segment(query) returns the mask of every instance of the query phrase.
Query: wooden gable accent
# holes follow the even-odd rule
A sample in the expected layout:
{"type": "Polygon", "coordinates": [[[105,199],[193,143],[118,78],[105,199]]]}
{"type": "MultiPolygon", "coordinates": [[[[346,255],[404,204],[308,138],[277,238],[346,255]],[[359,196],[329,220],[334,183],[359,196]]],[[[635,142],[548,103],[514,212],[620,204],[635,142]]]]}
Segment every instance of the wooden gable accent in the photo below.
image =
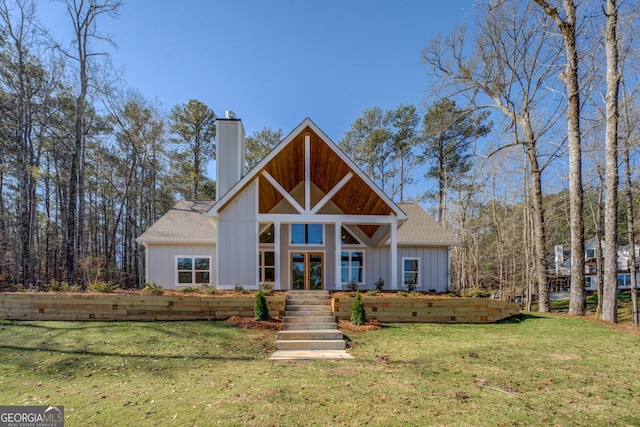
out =
{"type": "MultiPolygon", "coordinates": [[[[259,213],[269,213],[284,198],[264,176],[261,172],[266,172],[274,178],[287,192],[291,192],[299,183],[305,181],[305,137],[310,136],[310,180],[322,193],[327,194],[344,178],[352,171],[349,165],[318,135],[311,129],[308,125],[262,169],[259,175],[259,213]]],[[[392,215],[392,208],[370,188],[369,184],[355,174],[330,200],[346,215],[392,215]]],[[[380,225],[361,225],[360,227],[370,238],[379,229],[380,225]]]]}

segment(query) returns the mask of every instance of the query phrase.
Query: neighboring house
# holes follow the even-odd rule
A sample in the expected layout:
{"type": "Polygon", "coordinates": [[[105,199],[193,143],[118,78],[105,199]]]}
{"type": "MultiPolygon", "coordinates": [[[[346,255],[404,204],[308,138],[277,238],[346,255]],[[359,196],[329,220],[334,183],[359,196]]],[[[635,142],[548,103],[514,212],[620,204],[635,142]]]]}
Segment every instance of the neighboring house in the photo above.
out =
{"type": "MultiPolygon", "coordinates": [[[[597,291],[597,266],[598,256],[597,239],[593,237],[585,241],[585,289],[588,291],[597,291]]],[[[563,283],[556,290],[561,291],[568,290],[570,285],[571,251],[562,251],[563,245],[558,245],[555,249],[555,276],[550,276],[553,284],[555,278],[556,283],[563,283]]],[[[630,289],[631,275],[629,245],[619,247],[617,252],[618,278],[618,285],[619,289],[630,289]]],[[[636,262],[640,261],[640,246],[636,245],[635,250],[636,262]]],[[[640,283],[640,270],[637,264],[634,270],[637,278],[637,283],[640,283]]],[[[604,242],[601,242],[600,250],[605,252],[604,242]]],[[[602,264],[600,268],[604,268],[602,264]]]]}
{"type": "Polygon", "coordinates": [[[257,288],[261,282],[272,282],[275,289],[344,289],[349,281],[355,281],[362,288],[371,288],[381,278],[385,283],[385,289],[405,289],[411,284],[419,290],[441,292],[448,289],[450,273],[449,251],[455,239],[417,204],[396,204],[365,175],[310,119],[306,119],[296,128],[254,168],[244,176],[244,129],[241,121],[231,113],[217,121],[217,201],[180,201],[136,240],[146,247],[146,281],[170,288],[190,285],[211,284],[221,289],[233,289],[237,284],[247,289],[257,288]]]}

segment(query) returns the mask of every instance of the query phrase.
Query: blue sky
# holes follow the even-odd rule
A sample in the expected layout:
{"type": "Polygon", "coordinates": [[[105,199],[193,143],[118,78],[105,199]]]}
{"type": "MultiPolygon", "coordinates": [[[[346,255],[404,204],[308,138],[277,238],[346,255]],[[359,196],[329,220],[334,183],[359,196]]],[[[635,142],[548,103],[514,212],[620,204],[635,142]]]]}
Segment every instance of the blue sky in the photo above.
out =
{"type": "MultiPolygon", "coordinates": [[[[375,106],[390,110],[401,104],[413,104],[422,110],[429,85],[421,59],[421,51],[431,38],[439,34],[448,35],[455,26],[473,20],[473,0],[428,1],[424,0],[352,0],[348,1],[328,0],[223,1],[213,0],[126,0],[118,18],[101,17],[97,26],[102,33],[110,35],[118,46],[117,50],[111,49],[111,60],[115,67],[124,71],[123,86],[138,90],[149,100],[161,103],[166,110],[195,98],[207,104],[220,116],[231,109],[242,119],[247,135],[267,127],[289,132],[308,116],[337,143],[364,109],[375,106]]],[[[42,1],[37,4],[41,22],[60,40],[70,40],[71,24],[61,3],[42,1]]]]}
{"type": "MultiPolygon", "coordinates": [[[[424,68],[420,62],[421,49],[438,33],[448,34],[454,26],[472,20],[473,0],[428,1],[422,0],[372,1],[286,1],[126,0],[119,18],[102,17],[98,23],[101,32],[111,35],[119,48],[111,51],[113,64],[125,72],[123,85],[139,90],[148,99],[162,103],[168,109],[194,98],[208,104],[219,116],[232,109],[242,119],[248,134],[266,127],[290,131],[306,117],[310,117],[337,143],[355,118],[367,107],[395,108],[401,103],[421,106],[428,86],[424,68]]],[[[71,26],[61,3],[42,1],[37,4],[41,22],[59,38],[69,38],[71,26]]]]}

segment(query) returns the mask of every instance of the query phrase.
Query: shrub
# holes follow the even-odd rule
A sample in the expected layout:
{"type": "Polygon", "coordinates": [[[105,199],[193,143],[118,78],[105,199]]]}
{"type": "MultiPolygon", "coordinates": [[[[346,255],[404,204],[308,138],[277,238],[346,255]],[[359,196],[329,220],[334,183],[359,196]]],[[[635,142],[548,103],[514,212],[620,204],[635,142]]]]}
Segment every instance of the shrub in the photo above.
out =
{"type": "Polygon", "coordinates": [[[98,281],[89,285],[89,289],[95,292],[106,293],[112,292],[118,288],[119,286],[116,284],[112,284],[108,282],[102,281],[98,281]]]}
{"type": "Polygon", "coordinates": [[[216,289],[215,285],[207,284],[203,284],[202,286],[202,290],[205,294],[212,295],[217,293],[217,287],[216,289]]]}
{"type": "Polygon", "coordinates": [[[256,320],[261,321],[269,320],[270,316],[267,301],[263,291],[259,290],[256,295],[254,306],[254,314],[256,320]]]}
{"type": "Polygon", "coordinates": [[[374,284],[375,290],[379,291],[380,292],[383,290],[385,281],[384,280],[381,276],[374,284]]]}
{"type": "Polygon", "coordinates": [[[76,292],[80,291],[80,286],[76,284],[72,285],[70,285],[66,281],[58,282],[57,280],[53,279],[52,279],[49,285],[49,290],[55,292],[76,292]]]}
{"type": "Polygon", "coordinates": [[[358,289],[358,285],[355,281],[351,280],[347,283],[347,290],[351,292],[356,292],[360,289],[358,289]]]}
{"type": "Polygon", "coordinates": [[[243,292],[244,290],[243,286],[239,284],[236,284],[234,287],[234,291],[237,292],[243,292]]]}
{"type": "Polygon", "coordinates": [[[408,292],[402,291],[398,291],[397,294],[399,296],[404,297],[408,296],[408,292]]]}
{"type": "Polygon", "coordinates": [[[184,293],[194,293],[199,291],[201,289],[197,286],[185,286],[179,288],[179,292],[184,293]]]}
{"type": "Polygon", "coordinates": [[[355,325],[359,326],[364,324],[366,319],[365,309],[362,301],[360,293],[357,293],[355,298],[356,298],[351,308],[351,322],[355,325]]]}
{"type": "Polygon", "coordinates": [[[375,289],[377,290],[370,290],[365,294],[368,296],[377,296],[379,294],[379,290],[375,289]]]}
{"type": "Polygon", "coordinates": [[[268,296],[269,294],[270,296],[273,291],[274,287],[274,283],[272,282],[261,282],[259,285],[259,289],[263,291],[264,295],[268,296]]]}
{"type": "Polygon", "coordinates": [[[161,294],[165,293],[163,287],[154,282],[150,284],[149,283],[145,284],[143,290],[149,292],[153,294],[161,294]]]}
{"type": "Polygon", "coordinates": [[[417,285],[414,283],[408,283],[407,286],[407,291],[410,292],[415,292],[417,288],[417,285]]]}

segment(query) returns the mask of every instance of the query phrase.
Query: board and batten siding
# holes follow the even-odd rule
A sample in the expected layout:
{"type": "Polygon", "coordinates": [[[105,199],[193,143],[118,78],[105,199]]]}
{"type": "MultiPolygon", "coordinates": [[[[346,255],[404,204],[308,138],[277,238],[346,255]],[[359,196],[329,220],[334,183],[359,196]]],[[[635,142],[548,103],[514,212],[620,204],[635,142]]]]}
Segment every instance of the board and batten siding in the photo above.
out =
{"type": "Polygon", "coordinates": [[[258,283],[257,273],[258,257],[258,237],[259,229],[256,217],[257,211],[257,180],[254,180],[245,190],[240,192],[219,214],[217,228],[217,243],[218,247],[216,263],[217,267],[217,281],[216,286],[222,289],[233,289],[236,284],[248,288],[256,288],[258,283]]]}
{"type": "MultiPolygon", "coordinates": [[[[434,290],[438,292],[444,292],[449,286],[449,252],[447,247],[440,247],[398,246],[398,290],[406,290],[403,286],[403,270],[402,259],[405,257],[420,258],[420,285],[417,290],[422,291],[434,290]]],[[[374,247],[366,249],[365,260],[365,281],[367,289],[373,288],[373,284],[381,277],[385,280],[385,290],[390,290],[390,262],[389,247],[374,247]]]]}
{"type": "Polygon", "coordinates": [[[147,264],[147,272],[146,279],[148,283],[154,283],[165,288],[177,288],[177,263],[176,258],[180,256],[207,256],[211,257],[211,273],[210,277],[213,284],[216,276],[215,257],[216,249],[215,244],[183,244],[182,245],[149,243],[146,248],[147,264]],[[148,267],[153,265],[153,269],[148,267]]]}

